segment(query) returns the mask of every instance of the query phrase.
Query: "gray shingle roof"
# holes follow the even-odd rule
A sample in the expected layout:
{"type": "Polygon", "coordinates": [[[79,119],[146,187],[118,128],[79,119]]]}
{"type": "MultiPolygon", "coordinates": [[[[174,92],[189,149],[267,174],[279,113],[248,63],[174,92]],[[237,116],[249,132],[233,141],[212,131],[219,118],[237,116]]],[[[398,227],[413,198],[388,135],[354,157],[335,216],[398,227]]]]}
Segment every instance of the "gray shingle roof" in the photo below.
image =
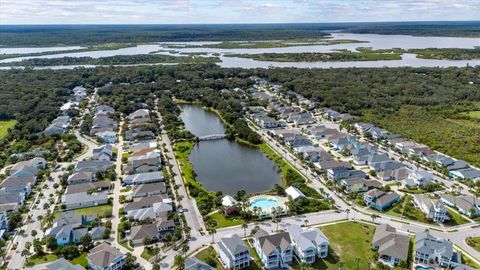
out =
{"type": "Polygon", "coordinates": [[[235,234],[232,235],[224,237],[220,240],[229,251],[233,254],[238,254],[249,250],[245,243],[241,240],[239,236],[235,234]]]}

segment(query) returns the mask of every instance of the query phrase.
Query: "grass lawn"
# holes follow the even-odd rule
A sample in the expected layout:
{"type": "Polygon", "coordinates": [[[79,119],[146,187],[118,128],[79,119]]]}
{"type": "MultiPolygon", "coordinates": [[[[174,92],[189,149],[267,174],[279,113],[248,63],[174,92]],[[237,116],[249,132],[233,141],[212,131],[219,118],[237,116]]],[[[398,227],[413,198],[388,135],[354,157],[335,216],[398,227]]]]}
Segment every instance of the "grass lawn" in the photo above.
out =
{"type": "Polygon", "coordinates": [[[375,230],[374,226],[359,223],[349,222],[346,222],[337,224],[325,226],[320,228],[323,233],[327,236],[330,242],[329,247],[329,256],[324,260],[316,260],[313,266],[314,269],[326,269],[337,270],[341,264],[345,265],[346,269],[356,269],[357,265],[357,258],[359,258],[359,269],[368,269],[368,265],[372,262],[374,253],[371,249],[371,242],[375,230]]]}
{"type": "Polygon", "coordinates": [[[84,215],[97,214],[103,217],[108,217],[112,215],[112,210],[113,206],[108,204],[106,205],[102,205],[85,208],[79,209],[74,210],[74,214],[77,215],[84,215]]]}
{"type": "Polygon", "coordinates": [[[221,228],[233,226],[240,225],[242,224],[244,220],[240,218],[229,218],[223,217],[225,216],[220,213],[216,213],[209,215],[209,217],[217,222],[217,226],[214,228],[221,228]]]}
{"type": "Polygon", "coordinates": [[[396,204],[387,211],[385,213],[389,215],[400,217],[402,217],[402,213],[403,214],[403,218],[415,221],[418,221],[426,223],[431,223],[433,222],[429,221],[421,211],[413,206],[413,197],[410,195],[406,195],[396,204]]]}
{"type": "Polygon", "coordinates": [[[39,256],[35,255],[31,257],[27,260],[27,265],[34,265],[46,263],[55,261],[60,258],[56,255],[52,253],[46,253],[45,255],[39,256]]]}
{"type": "Polygon", "coordinates": [[[472,247],[478,251],[480,252],[480,237],[467,237],[466,241],[468,245],[472,247]]]}
{"type": "Polygon", "coordinates": [[[0,139],[3,139],[8,133],[8,129],[12,128],[16,123],[18,121],[14,120],[10,120],[6,121],[0,121],[0,139]]]}
{"type": "Polygon", "coordinates": [[[189,142],[180,142],[175,144],[174,150],[176,159],[178,160],[181,168],[181,172],[183,177],[185,181],[200,189],[205,190],[201,185],[201,184],[196,181],[193,172],[193,166],[190,162],[188,158],[191,151],[193,147],[193,143],[189,142]]]}
{"type": "Polygon", "coordinates": [[[467,116],[471,118],[480,120],[480,111],[472,111],[463,113],[462,114],[467,116]]]}
{"type": "Polygon", "coordinates": [[[448,213],[451,218],[452,219],[446,222],[445,221],[445,225],[454,226],[470,223],[468,220],[463,217],[458,213],[457,212],[447,208],[448,213]]]}
{"type": "Polygon", "coordinates": [[[87,252],[82,253],[79,257],[78,257],[72,260],[71,263],[74,265],[82,265],[80,266],[86,267],[87,265],[87,254],[88,256],[87,252]]]}
{"type": "Polygon", "coordinates": [[[207,247],[209,248],[205,249],[198,253],[195,257],[201,261],[208,263],[209,260],[212,260],[209,258],[213,258],[213,260],[215,263],[215,268],[219,270],[223,270],[224,269],[219,261],[217,257],[217,254],[213,247],[207,247]]]}
{"type": "Polygon", "coordinates": [[[141,253],[141,257],[148,261],[150,261],[151,258],[157,254],[159,253],[154,253],[154,249],[150,249],[144,248],[143,252],[141,253]]]}

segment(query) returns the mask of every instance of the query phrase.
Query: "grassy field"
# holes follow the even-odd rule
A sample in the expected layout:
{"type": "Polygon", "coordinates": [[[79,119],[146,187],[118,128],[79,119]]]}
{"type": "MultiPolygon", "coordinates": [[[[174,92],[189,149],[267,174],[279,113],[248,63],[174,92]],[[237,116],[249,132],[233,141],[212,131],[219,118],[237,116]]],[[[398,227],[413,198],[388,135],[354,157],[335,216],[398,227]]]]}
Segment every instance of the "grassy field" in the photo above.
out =
{"type": "Polygon", "coordinates": [[[39,256],[35,255],[31,257],[27,260],[27,265],[34,265],[46,263],[56,261],[59,257],[56,255],[52,253],[46,253],[45,255],[39,256]]]}
{"type": "Polygon", "coordinates": [[[143,252],[141,253],[141,257],[148,261],[150,261],[151,258],[157,254],[153,253],[153,249],[150,249],[144,248],[143,252]]]}
{"type": "Polygon", "coordinates": [[[431,223],[426,218],[424,214],[418,209],[413,206],[413,197],[410,195],[406,195],[400,200],[398,204],[391,208],[386,212],[385,213],[389,215],[400,217],[402,217],[402,213],[403,214],[403,218],[415,221],[418,221],[426,223],[431,223]]]}
{"type": "MultiPolygon", "coordinates": [[[[329,256],[324,260],[318,260],[311,266],[315,269],[322,269],[335,270],[340,269],[341,265],[345,265],[345,269],[357,269],[357,257],[359,260],[359,269],[368,269],[368,265],[372,262],[374,253],[371,249],[371,242],[375,230],[374,226],[359,223],[347,222],[326,226],[319,229],[327,236],[330,242],[329,245],[329,256]]],[[[300,269],[297,264],[293,269],[300,269]]]]}
{"type": "Polygon", "coordinates": [[[475,249],[480,252],[480,237],[467,237],[467,241],[466,239],[467,244],[474,248],[475,249]]]}
{"type": "Polygon", "coordinates": [[[112,205],[106,204],[108,205],[102,205],[91,207],[79,209],[74,210],[75,215],[86,215],[97,214],[103,217],[110,217],[112,214],[112,205]]]}
{"type": "Polygon", "coordinates": [[[454,226],[465,224],[469,223],[469,221],[463,217],[458,213],[457,212],[450,209],[448,209],[448,213],[451,218],[452,219],[447,222],[445,222],[445,225],[454,226]]]}
{"type": "Polygon", "coordinates": [[[209,248],[205,249],[198,253],[195,257],[201,261],[202,261],[208,264],[209,260],[214,259],[211,261],[215,262],[215,268],[219,270],[223,270],[224,269],[221,264],[218,260],[217,258],[217,254],[213,247],[207,247],[209,248]]]}
{"type": "Polygon", "coordinates": [[[244,220],[240,218],[233,218],[227,217],[229,218],[223,217],[225,216],[220,213],[216,213],[209,215],[209,217],[217,222],[217,226],[214,227],[217,228],[221,228],[233,226],[240,225],[244,222],[244,220]]]}
{"type": "Polygon", "coordinates": [[[87,265],[87,257],[88,253],[86,252],[83,253],[78,257],[72,260],[71,263],[74,265],[80,265],[84,267],[88,266],[87,265]]]}
{"type": "Polygon", "coordinates": [[[462,115],[465,115],[471,118],[475,119],[480,120],[480,111],[472,111],[468,112],[462,113],[462,115]]]}
{"type": "Polygon", "coordinates": [[[7,121],[0,121],[0,139],[3,139],[8,133],[8,129],[12,128],[16,124],[16,120],[9,120],[7,121]]]}

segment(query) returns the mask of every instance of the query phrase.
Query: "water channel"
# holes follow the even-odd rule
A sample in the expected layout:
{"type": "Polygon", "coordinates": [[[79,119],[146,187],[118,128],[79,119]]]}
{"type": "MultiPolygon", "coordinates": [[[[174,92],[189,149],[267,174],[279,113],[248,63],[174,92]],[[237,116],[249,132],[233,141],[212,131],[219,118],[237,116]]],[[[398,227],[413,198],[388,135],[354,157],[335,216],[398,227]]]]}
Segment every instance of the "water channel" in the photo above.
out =
{"type": "MultiPolygon", "coordinates": [[[[221,191],[225,194],[233,194],[242,189],[249,193],[263,192],[272,188],[274,184],[281,184],[281,173],[274,163],[270,160],[258,149],[245,146],[234,141],[230,141],[226,139],[221,140],[201,141],[195,145],[189,158],[197,175],[196,179],[200,183],[207,189],[213,191],[221,191]]],[[[215,113],[204,110],[200,105],[181,105],[182,112],[180,116],[184,122],[187,129],[197,136],[204,136],[214,134],[223,134],[225,129],[220,119],[215,113]]]]}

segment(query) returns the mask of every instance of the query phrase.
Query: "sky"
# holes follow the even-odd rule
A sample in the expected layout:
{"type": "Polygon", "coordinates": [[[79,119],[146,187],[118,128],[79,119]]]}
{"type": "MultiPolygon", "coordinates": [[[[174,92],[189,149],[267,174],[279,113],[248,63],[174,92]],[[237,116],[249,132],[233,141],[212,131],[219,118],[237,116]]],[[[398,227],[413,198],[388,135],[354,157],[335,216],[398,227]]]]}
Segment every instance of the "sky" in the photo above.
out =
{"type": "Polygon", "coordinates": [[[119,0],[115,1],[111,0],[0,0],[0,24],[190,24],[233,23],[298,23],[396,21],[419,21],[480,20],[480,0],[304,0],[119,0]]]}

